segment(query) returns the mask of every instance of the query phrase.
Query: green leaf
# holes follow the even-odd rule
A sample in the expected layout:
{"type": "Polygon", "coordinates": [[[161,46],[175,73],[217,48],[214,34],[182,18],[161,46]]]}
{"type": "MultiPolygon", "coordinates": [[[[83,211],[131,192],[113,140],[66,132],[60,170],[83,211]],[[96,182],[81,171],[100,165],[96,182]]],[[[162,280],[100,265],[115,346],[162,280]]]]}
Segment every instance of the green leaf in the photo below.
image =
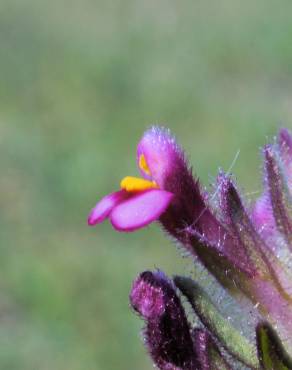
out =
{"type": "Polygon", "coordinates": [[[187,298],[198,316],[207,329],[215,336],[226,350],[236,358],[251,368],[259,368],[259,363],[256,355],[257,351],[255,347],[232,326],[221,314],[201,287],[191,279],[185,277],[177,276],[173,279],[176,285],[187,298]]]}
{"type": "Polygon", "coordinates": [[[261,366],[266,370],[292,370],[292,361],[289,357],[284,348],[277,334],[270,324],[266,322],[258,324],[256,331],[257,342],[258,352],[258,356],[260,360],[261,366]]]}
{"type": "Polygon", "coordinates": [[[225,370],[231,370],[231,367],[226,360],[222,355],[217,345],[210,335],[207,330],[203,329],[195,329],[193,333],[194,341],[199,363],[200,363],[202,370],[218,370],[216,369],[225,370]]]}

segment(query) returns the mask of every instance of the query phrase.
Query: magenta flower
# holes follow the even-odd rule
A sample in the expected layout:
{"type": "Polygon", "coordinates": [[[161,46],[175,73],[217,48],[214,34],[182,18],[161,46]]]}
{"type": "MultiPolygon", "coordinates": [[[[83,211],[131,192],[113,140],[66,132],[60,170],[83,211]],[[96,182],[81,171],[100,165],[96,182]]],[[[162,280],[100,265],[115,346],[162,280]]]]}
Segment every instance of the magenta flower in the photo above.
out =
{"type": "Polygon", "coordinates": [[[254,320],[254,336],[244,335],[226,319],[211,297],[192,279],[177,276],[172,281],[162,273],[144,272],[135,280],[130,297],[131,305],[147,323],[144,333],[148,350],[155,364],[162,370],[199,370],[248,368],[253,369],[292,369],[292,184],[292,138],[286,129],[279,130],[278,141],[263,148],[264,166],[263,194],[252,204],[246,202],[232,177],[220,172],[212,194],[202,191],[198,181],[193,175],[182,150],[168,130],[154,126],[144,134],[137,147],[137,164],[144,179],[127,177],[121,181],[121,190],[106,196],[96,205],[89,216],[88,223],[94,225],[109,217],[114,227],[121,231],[133,231],[157,220],[162,226],[195,260],[195,265],[212,274],[234,302],[248,306],[248,313],[254,320]],[[201,325],[191,329],[175,287],[187,298],[201,325]]]}
{"type": "Polygon", "coordinates": [[[180,154],[179,149],[173,145],[174,139],[167,130],[155,127],[147,131],[138,145],[137,152],[137,163],[143,178],[139,178],[127,176],[120,182],[121,190],[110,194],[101,199],[92,210],[88,218],[88,224],[93,226],[109,218],[114,228],[120,231],[133,231],[146,226],[160,217],[166,210],[170,204],[174,196],[173,192],[167,189],[167,178],[179,161],[180,154]]]}

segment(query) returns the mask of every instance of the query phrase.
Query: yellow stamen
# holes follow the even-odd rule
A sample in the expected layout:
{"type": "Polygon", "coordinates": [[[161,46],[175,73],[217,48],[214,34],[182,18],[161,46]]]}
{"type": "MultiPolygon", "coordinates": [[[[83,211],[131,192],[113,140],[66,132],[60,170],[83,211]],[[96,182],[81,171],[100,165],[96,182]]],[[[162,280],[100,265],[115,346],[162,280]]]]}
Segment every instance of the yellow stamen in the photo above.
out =
{"type": "Polygon", "coordinates": [[[129,192],[143,191],[148,189],[157,188],[158,188],[157,184],[153,181],[145,180],[145,179],[127,176],[128,177],[123,178],[120,184],[121,188],[129,192]]]}
{"type": "Polygon", "coordinates": [[[146,174],[150,176],[151,174],[151,172],[147,164],[144,154],[142,154],[141,156],[140,154],[139,161],[139,166],[146,174]]]}

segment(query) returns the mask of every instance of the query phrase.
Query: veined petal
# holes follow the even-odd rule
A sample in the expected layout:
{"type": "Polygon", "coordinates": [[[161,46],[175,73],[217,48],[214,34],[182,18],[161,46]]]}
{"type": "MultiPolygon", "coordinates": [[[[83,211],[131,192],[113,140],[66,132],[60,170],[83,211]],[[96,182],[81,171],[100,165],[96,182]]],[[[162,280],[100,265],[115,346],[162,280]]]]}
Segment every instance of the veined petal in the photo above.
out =
{"type": "Polygon", "coordinates": [[[88,218],[88,225],[93,226],[104,221],[109,215],[115,206],[116,206],[121,202],[129,197],[129,194],[124,190],[120,190],[122,191],[115,192],[107,195],[100,200],[92,210],[88,218]]]}
{"type": "Polygon", "coordinates": [[[111,221],[114,228],[120,231],[133,231],[143,227],[158,219],[162,213],[166,210],[173,197],[172,193],[162,190],[155,189],[135,194],[114,208],[110,216],[111,221]]]}

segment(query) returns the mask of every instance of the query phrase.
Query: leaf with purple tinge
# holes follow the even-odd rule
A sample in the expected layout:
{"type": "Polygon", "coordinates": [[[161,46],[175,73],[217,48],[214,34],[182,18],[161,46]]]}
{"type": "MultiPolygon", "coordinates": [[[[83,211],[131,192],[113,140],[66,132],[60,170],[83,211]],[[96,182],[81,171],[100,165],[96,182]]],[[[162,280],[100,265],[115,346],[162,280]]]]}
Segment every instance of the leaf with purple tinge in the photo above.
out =
{"type": "MultiPolygon", "coordinates": [[[[244,208],[240,198],[232,182],[230,180],[226,192],[226,212],[230,219],[230,224],[234,233],[239,239],[246,252],[250,257],[253,265],[257,271],[256,275],[243,290],[244,294],[254,303],[260,303],[259,308],[263,314],[270,313],[271,316],[278,320],[283,314],[278,314],[288,305],[291,300],[289,296],[289,285],[287,281],[289,275],[286,274],[286,267],[281,265],[280,261],[267,246],[255,228],[250,217],[244,208]]],[[[286,318],[290,318],[288,309],[286,318]]]]}
{"type": "Polygon", "coordinates": [[[260,236],[267,241],[267,245],[271,248],[274,248],[275,244],[273,240],[274,237],[277,237],[277,231],[271,203],[268,190],[266,190],[256,201],[254,207],[252,211],[252,218],[256,229],[260,236]]]}
{"type": "Polygon", "coordinates": [[[200,365],[200,370],[232,370],[231,366],[230,366],[226,360],[222,355],[217,345],[211,336],[206,330],[200,329],[196,329],[193,331],[193,335],[196,351],[197,349],[198,358],[200,365]]]}
{"type": "Polygon", "coordinates": [[[258,362],[255,356],[255,348],[224,318],[210,299],[204,290],[195,282],[192,279],[180,276],[176,276],[174,279],[175,284],[190,303],[203,324],[218,340],[225,349],[236,358],[251,368],[255,368],[258,366],[258,362]]]}
{"type": "Polygon", "coordinates": [[[240,247],[250,259],[251,264],[257,273],[267,276],[270,270],[269,262],[263,250],[265,248],[264,243],[255,229],[249,216],[243,205],[240,197],[233,183],[230,179],[227,179],[227,185],[225,191],[225,212],[232,234],[235,236],[239,243],[240,247]]]}
{"type": "MultiPolygon", "coordinates": [[[[189,237],[190,248],[193,248],[194,252],[202,264],[226,289],[235,294],[242,294],[242,287],[246,286],[250,280],[255,276],[255,272],[253,268],[240,259],[231,259],[218,249],[218,246],[210,244],[204,237],[195,231],[191,231],[189,237]]],[[[235,248],[238,243],[234,243],[235,248]]]]}
{"type": "Polygon", "coordinates": [[[264,150],[265,160],[266,176],[267,186],[269,193],[270,200],[276,225],[278,230],[283,236],[287,241],[292,251],[292,223],[291,216],[289,213],[289,201],[285,195],[285,186],[281,172],[278,164],[276,158],[274,150],[271,146],[267,146],[264,150]]]}
{"type": "Polygon", "coordinates": [[[292,195],[292,137],[287,129],[281,129],[279,132],[278,137],[278,141],[280,156],[281,157],[287,184],[290,194],[291,197],[292,195]]]}

